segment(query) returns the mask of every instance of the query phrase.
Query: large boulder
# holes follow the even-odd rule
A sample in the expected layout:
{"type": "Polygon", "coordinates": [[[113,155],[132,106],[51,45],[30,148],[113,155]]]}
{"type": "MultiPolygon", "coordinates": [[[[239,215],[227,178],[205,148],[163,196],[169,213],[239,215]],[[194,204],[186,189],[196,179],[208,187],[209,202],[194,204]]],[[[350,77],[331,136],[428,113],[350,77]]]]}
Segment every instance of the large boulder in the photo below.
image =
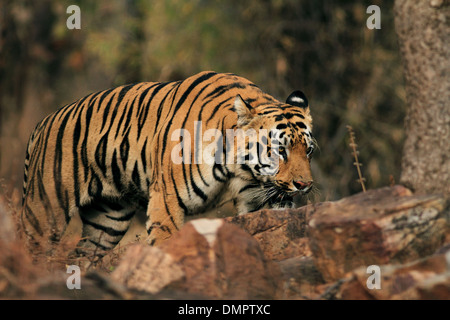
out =
{"type": "Polygon", "coordinates": [[[271,260],[278,261],[299,256],[306,257],[311,257],[311,252],[309,245],[309,240],[307,236],[308,221],[314,206],[310,205],[301,208],[280,210],[263,210],[233,217],[226,218],[225,220],[237,225],[246,231],[256,239],[267,258],[271,260]]]}
{"type": "Polygon", "coordinates": [[[171,289],[185,292],[189,294],[200,294],[211,298],[232,299],[271,299],[276,298],[278,290],[279,270],[276,264],[272,262],[265,257],[256,240],[240,228],[221,219],[198,219],[188,223],[178,232],[169,239],[156,248],[144,248],[142,244],[136,244],[134,249],[130,248],[113,274],[113,278],[126,285],[152,293],[162,289],[171,289]]]}
{"type": "Polygon", "coordinates": [[[362,266],[379,265],[391,263],[405,263],[431,254],[443,244],[449,229],[447,220],[448,216],[449,205],[445,198],[437,195],[414,196],[407,188],[396,186],[373,190],[355,195],[335,202],[324,202],[315,206],[309,224],[310,245],[316,266],[327,281],[331,282],[344,277],[346,273],[362,266]]]}
{"type": "Polygon", "coordinates": [[[367,273],[367,269],[363,267],[354,270],[347,279],[339,282],[333,298],[338,299],[373,299],[384,300],[388,299],[403,300],[409,299],[420,300],[426,299],[441,300],[446,300],[450,299],[450,251],[444,254],[437,254],[408,263],[395,265],[387,265],[379,266],[379,287],[377,288],[372,285],[375,280],[371,279],[371,273],[367,273]]]}

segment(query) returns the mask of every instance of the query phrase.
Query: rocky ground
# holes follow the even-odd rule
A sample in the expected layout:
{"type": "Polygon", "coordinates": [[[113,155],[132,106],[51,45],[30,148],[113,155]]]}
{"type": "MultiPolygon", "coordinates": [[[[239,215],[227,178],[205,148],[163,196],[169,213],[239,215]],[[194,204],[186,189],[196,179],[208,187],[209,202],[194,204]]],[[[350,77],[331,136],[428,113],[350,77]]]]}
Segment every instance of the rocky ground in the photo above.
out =
{"type": "Polygon", "coordinates": [[[139,243],[128,246],[107,270],[92,270],[82,273],[80,290],[69,290],[66,285],[68,273],[57,271],[44,275],[38,272],[24,252],[14,244],[7,248],[4,244],[0,267],[0,298],[113,299],[450,299],[450,201],[438,195],[414,195],[401,185],[368,191],[334,202],[325,202],[288,210],[264,210],[241,216],[216,219],[198,219],[190,221],[173,237],[158,247],[152,247],[139,243]]]}

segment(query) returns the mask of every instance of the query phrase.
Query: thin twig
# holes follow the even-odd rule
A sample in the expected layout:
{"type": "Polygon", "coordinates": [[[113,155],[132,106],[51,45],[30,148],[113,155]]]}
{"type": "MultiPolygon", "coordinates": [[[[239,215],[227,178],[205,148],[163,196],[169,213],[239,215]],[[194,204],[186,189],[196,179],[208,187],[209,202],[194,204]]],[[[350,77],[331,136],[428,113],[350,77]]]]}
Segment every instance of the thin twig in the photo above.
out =
{"type": "Polygon", "coordinates": [[[357,149],[358,146],[355,141],[355,135],[353,129],[350,125],[346,125],[350,136],[350,143],[349,145],[352,149],[352,154],[355,160],[354,164],[357,169],[357,171],[359,179],[357,181],[361,184],[363,192],[366,192],[364,181],[366,181],[362,174],[361,169],[362,164],[359,162],[358,157],[359,152],[357,149]]]}

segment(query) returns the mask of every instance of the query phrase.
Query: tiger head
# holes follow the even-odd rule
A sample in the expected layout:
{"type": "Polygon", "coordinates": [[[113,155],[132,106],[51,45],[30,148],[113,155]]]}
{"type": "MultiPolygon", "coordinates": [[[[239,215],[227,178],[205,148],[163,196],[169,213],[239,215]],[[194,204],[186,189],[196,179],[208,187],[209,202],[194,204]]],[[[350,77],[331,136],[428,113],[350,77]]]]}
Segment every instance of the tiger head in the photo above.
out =
{"type": "Polygon", "coordinates": [[[281,200],[285,197],[290,198],[297,194],[306,194],[312,189],[313,181],[311,172],[310,163],[316,144],[312,134],[312,120],[306,96],[300,91],[295,91],[287,99],[285,104],[273,99],[255,106],[245,101],[240,95],[235,96],[234,109],[238,116],[237,127],[244,132],[256,132],[256,140],[247,137],[245,148],[238,152],[244,160],[240,168],[250,177],[259,181],[261,185],[270,190],[272,201],[281,200]]]}

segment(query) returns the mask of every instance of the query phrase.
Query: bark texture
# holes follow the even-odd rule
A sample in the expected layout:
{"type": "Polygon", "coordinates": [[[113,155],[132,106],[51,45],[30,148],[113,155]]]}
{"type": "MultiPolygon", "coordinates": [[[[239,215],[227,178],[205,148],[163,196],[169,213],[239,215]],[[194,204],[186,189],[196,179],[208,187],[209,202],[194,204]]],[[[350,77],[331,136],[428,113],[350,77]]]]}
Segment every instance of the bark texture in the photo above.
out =
{"type": "Polygon", "coordinates": [[[403,59],[408,108],[405,124],[406,128],[406,138],[403,151],[402,164],[401,183],[411,189],[416,193],[440,193],[450,197],[450,45],[450,0],[396,0],[394,5],[396,31],[398,36],[401,54],[403,59]]]}

